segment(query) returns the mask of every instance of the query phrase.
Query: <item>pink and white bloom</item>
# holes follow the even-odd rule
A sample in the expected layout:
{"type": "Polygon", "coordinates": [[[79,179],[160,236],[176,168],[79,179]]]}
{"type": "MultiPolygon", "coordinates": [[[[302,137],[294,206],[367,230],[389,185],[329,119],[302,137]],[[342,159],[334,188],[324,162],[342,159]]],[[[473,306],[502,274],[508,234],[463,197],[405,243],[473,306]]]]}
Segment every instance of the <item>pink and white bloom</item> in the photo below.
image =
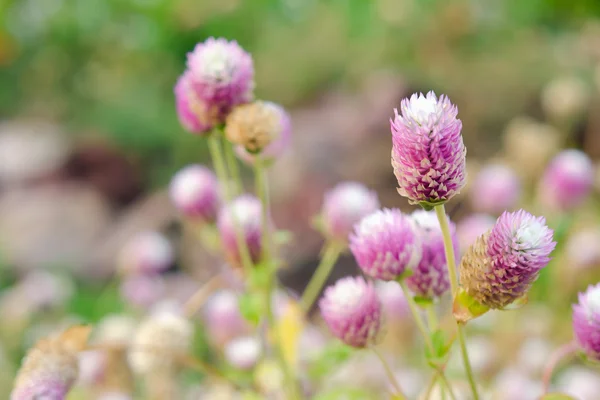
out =
{"type": "Polygon", "coordinates": [[[541,269],[545,267],[550,260],[550,254],[554,249],[557,243],[553,241],[553,231],[547,226],[544,217],[536,217],[523,210],[511,213],[505,212],[499,217],[491,231],[479,237],[462,259],[460,266],[461,285],[469,295],[490,308],[503,308],[525,295],[529,288],[537,278],[541,269]]]}
{"type": "Polygon", "coordinates": [[[349,247],[362,271],[367,275],[373,278],[383,280],[395,280],[407,271],[411,271],[417,266],[421,259],[422,245],[413,221],[398,209],[383,209],[370,214],[359,221],[349,239],[349,247]]]}
{"type": "Polygon", "coordinates": [[[203,312],[203,318],[204,324],[209,341],[215,346],[222,347],[228,342],[233,339],[247,334],[250,328],[247,322],[240,313],[238,297],[235,292],[228,290],[222,290],[213,294],[205,306],[203,312]]]}
{"type": "Polygon", "coordinates": [[[569,211],[582,204],[588,197],[592,190],[594,182],[594,167],[592,161],[583,151],[572,149],[561,151],[550,163],[542,178],[538,194],[540,200],[543,204],[552,209],[558,211],[569,211]]]}
{"type": "Polygon", "coordinates": [[[457,117],[458,110],[445,95],[437,97],[434,92],[430,92],[425,96],[421,94],[415,94],[401,101],[400,113],[395,109],[395,116],[391,123],[391,128],[393,145],[392,152],[392,166],[399,185],[398,190],[399,194],[408,198],[411,204],[421,204],[427,206],[444,203],[458,193],[466,184],[466,151],[461,134],[462,123],[457,117]]]}
{"type": "Polygon", "coordinates": [[[333,335],[348,345],[359,348],[365,347],[377,341],[382,325],[382,306],[372,283],[366,281],[361,277],[347,277],[339,280],[333,285],[327,288],[319,304],[322,316],[333,335]]]}
{"type": "Polygon", "coordinates": [[[357,182],[344,182],[337,185],[325,194],[321,215],[325,235],[334,240],[342,242],[346,242],[355,224],[359,222],[362,218],[376,211],[379,207],[379,201],[376,193],[370,190],[363,185],[357,182]]]}
{"type": "Polygon", "coordinates": [[[233,266],[242,266],[241,249],[238,245],[236,230],[236,224],[241,232],[245,245],[249,252],[251,260],[255,263],[260,260],[262,253],[262,206],[258,198],[247,194],[238,197],[222,208],[219,214],[217,224],[222,244],[226,257],[233,266]]]}
{"type": "Polygon", "coordinates": [[[590,360],[600,362],[600,284],[590,285],[586,291],[578,295],[579,302],[573,306],[573,326],[576,343],[580,349],[590,360]]]}
{"type": "Polygon", "coordinates": [[[126,242],[119,255],[118,261],[119,269],[127,274],[154,274],[162,272],[169,268],[174,261],[174,252],[171,243],[165,236],[158,232],[154,231],[146,231],[137,234],[126,242]]]}
{"type": "Polygon", "coordinates": [[[169,192],[172,202],[183,215],[199,221],[211,223],[215,221],[220,204],[219,186],[215,174],[207,168],[201,165],[194,164],[186,167],[177,172],[171,181],[169,188],[169,192]]]}
{"type": "Polygon", "coordinates": [[[486,213],[497,215],[506,210],[511,210],[516,206],[521,194],[521,184],[517,175],[513,169],[505,165],[499,164],[492,164],[483,167],[476,176],[470,188],[469,195],[472,206],[476,211],[486,213]]]}
{"type": "Polygon", "coordinates": [[[175,102],[177,114],[181,124],[188,132],[196,134],[206,134],[210,132],[214,126],[214,123],[209,116],[209,110],[207,104],[199,100],[192,88],[191,83],[191,76],[189,71],[185,71],[178,80],[174,88],[175,102]]]}

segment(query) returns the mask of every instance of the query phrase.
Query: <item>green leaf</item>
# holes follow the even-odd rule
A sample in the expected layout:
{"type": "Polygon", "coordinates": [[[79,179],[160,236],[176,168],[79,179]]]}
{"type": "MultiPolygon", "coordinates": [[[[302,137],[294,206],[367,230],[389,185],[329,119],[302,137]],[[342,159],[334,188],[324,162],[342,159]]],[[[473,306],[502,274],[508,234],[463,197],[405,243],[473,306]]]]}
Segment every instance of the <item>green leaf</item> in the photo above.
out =
{"type": "Polygon", "coordinates": [[[309,366],[309,374],[313,379],[317,379],[327,375],[336,369],[341,364],[348,360],[355,351],[355,349],[340,342],[337,341],[325,347],[322,353],[318,355],[318,358],[309,366]]]}
{"type": "Polygon", "coordinates": [[[426,349],[426,353],[428,364],[435,368],[444,366],[448,360],[449,352],[452,346],[452,342],[449,340],[448,336],[444,330],[438,329],[431,335],[431,339],[433,347],[433,355],[429,349],[426,349]]]}
{"type": "Polygon", "coordinates": [[[480,303],[475,299],[468,294],[464,289],[460,289],[454,300],[453,307],[453,314],[457,321],[462,323],[466,323],[470,320],[482,315],[489,311],[489,307],[480,303]]]}
{"type": "Polygon", "coordinates": [[[429,211],[433,210],[435,206],[441,205],[447,202],[445,201],[447,200],[439,200],[437,201],[422,201],[418,203],[424,210],[429,211]]]}
{"type": "Polygon", "coordinates": [[[255,291],[262,291],[259,289],[263,289],[267,286],[270,279],[270,273],[273,273],[269,269],[267,265],[262,264],[258,264],[250,271],[249,278],[249,284],[252,289],[258,289],[255,291]]]}
{"type": "Polygon", "coordinates": [[[425,297],[417,296],[416,296],[412,299],[414,299],[415,303],[421,307],[425,308],[428,306],[433,304],[433,299],[425,297]]]}
{"type": "Polygon", "coordinates": [[[263,303],[261,297],[253,294],[248,293],[243,295],[239,299],[239,306],[240,312],[245,319],[256,326],[259,322],[262,314],[263,307],[263,303]]]}

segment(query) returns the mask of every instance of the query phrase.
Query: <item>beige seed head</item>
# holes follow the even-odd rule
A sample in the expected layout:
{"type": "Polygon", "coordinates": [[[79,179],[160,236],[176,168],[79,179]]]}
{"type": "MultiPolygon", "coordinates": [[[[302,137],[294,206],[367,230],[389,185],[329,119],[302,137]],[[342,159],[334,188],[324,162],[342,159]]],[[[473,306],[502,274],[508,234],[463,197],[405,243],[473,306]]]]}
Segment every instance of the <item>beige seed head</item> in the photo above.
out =
{"type": "Polygon", "coordinates": [[[252,153],[258,153],[274,140],[278,138],[281,132],[281,119],[280,112],[272,104],[262,101],[255,101],[255,102],[236,107],[229,115],[226,120],[225,134],[228,140],[234,144],[243,146],[246,150],[252,153]]]}

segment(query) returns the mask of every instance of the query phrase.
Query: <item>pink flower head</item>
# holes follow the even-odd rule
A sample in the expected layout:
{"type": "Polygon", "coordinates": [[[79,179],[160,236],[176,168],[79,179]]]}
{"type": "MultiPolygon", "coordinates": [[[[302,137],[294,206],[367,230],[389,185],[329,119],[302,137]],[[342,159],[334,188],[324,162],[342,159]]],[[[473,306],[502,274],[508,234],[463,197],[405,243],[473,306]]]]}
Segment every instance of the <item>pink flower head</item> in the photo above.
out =
{"type": "Polygon", "coordinates": [[[249,330],[249,325],[240,313],[238,298],[234,291],[227,290],[221,290],[214,294],[209,300],[205,306],[203,313],[203,319],[209,340],[214,346],[221,347],[234,338],[247,334],[249,330]]]}
{"type": "Polygon", "coordinates": [[[371,191],[361,184],[357,182],[344,182],[337,185],[325,194],[324,202],[321,214],[325,234],[332,239],[346,242],[355,224],[367,215],[371,214],[379,208],[379,201],[375,192],[371,191]]]}
{"type": "MultiPolygon", "coordinates": [[[[263,102],[277,117],[278,122],[277,126],[278,132],[273,135],[276,139],[272,140],[269,144],[260,151],[260,155],[263,160],[268,163],[274,162],[276,160],[287,150],[291,142],[291,122],[289,114],[280,105],[270,102],[263,102]]],[[[240,159],[251,165],[256,161],[256,155],[249,152],[242,145],[238,145],[236,148],[236,152],[240,159]]]]}
{"type": "Polygon", "coordinates": [[[568,211],[580,205],[586,200],[592,189],[594,180],[594,168],[590,159],[584,152],[573,149],[569,149],[561,152],[551,161],[544,174],[539,189],[539,193],[540,201],[552,209],[560,211],[568,211]]]}
{"type": "Polygon", "coordinates": [[[382,209],[368,215],[356,224],[354,231],[350,236],[350,248],[359,266],[365,274],[373,278],[383,280],[395,280],[406,271],[410,271],[421,261],[422,246],[413,221],[397,209],[382,209]]]}
{"type": "Polygon", "coordinates": [[[71,385],[66,383],[60,379],[54,379],[49,377],[49,378],[31,382],[31,384],[25,387],[19,387],[14,390],[11,395],[11,400],[33,400],[37,399],[52,400],[66,400],[71,385]]]}
{"type": "Polygon", "coordinates": [[[126,242],[120,253],[118,262],[120,269],[126,273],[133,274],[153,274],[162,272],[169,268],[174,261],[174,252],[171,244],[169,240],[159,232],[151,231],[147,231],[138,234],[126,242]]]}
{"type": "Polygon", "coordinates": [[[600,362],[600,284],[590,285],[586,291],[578,295],[579,300],[578,304],[573,305],[573,325],[575,340],[579,347],[590,360],[600,362]]]}
{"type": "MultiPolygon", "coordinates": [[[[450,287],[442,232],[437,218],[435,212],[422,210],[417,210],[410,215],[417,227],[417,231],[421,241],[423,243],[422,258],[410,277],[407,278],[406,282],[411,291],[417,296],[425,298],[434,298],[441,297],[450,287]]],[[[450,221],[450,226],[454,247],[455,254],[458,254],[458,242],[456,234],[456,226],[450,221]]]]}
{"type": "Polygon", "coordinates": [[[377,341],[382,325],[382,307],[372,282],[367,282],[361,277],[347,277],[339,280],[333,285],[327,288],[319,304],[322,315],[332,334],[348,345],[359,348],[365,347],[377,341]]]}
{"type": "Polygon", "coordinates": [[[549,256],[557,244],[553,240],[553,231],[547,227],[545,219],[541,217],[536,217],[523,210],[515,212],[505,212],[498,219],[491,231],[479,237],[462,259],[460,267],[461,284],[469,295],[490,308],[503,308],[525,295],[532,283],[537,279],[540,270],[546,266],[550,260],[549,256]]]}
{"type": "Polygon", "coordinates": [[[177,115],[182,126],[189,132],[197,134],[205,134],[211,131],[214,126],[214,124],[209,117],[209,110],[206,103],[198,99],[191,86],[191,76],[189,71],[185,71],[178,80],[174,88],[175,99],[177,115]]]}
{"type": "Polygon", "coordinates": [[[121,282],[120,293],[123,299],[130,305],[144,309],[148,309],[157,303],[165,294],[165,289],[163,280],[158,276],[142,274],[144,275],[136,275],[128,277],[121,282]]]}
{"type": "Polygon", "coordinates": [[[223,248],[227,258],[234,266],[241,266],[241,255],[236,233],[236,224],[241,231],[243,238],[248,249],[253,262],[259,262],[262,251],[262,207],[260,202],[256,197],[247,194],[240,196],[233,200],[230,204],[226,204],[220,211],[217,224],[223,248]]]}
{"type": "Polygon", "coordinates": [[[410,204],[420,204],[428,207],[445,202],[451,198],[463,188],[466,182],[466,151],[461,134],[462,124],[457,117],[458,110],[444,94],[438,98],[432,91],[425,96],[421,94],[413,94],[410,99],[406,98],[401,102],[400,113],[395,109],[395,117],[391,122],[392,139],[393,143],[392,154],[392,166],[399,185],[398,192],[409,199],[410,204]]]}
{"type": "Polygon", "coordinates": [[[220,200],[218,182],[216,177],[212,171],[205,167],[200,165],[189,165],[178,172],[172,179],[169,189],[171,200],[182,214],[188,217],[202,221],[211,223],[215,221],[220,204],[220,200]]]}
{"type": "Polygon", "coordinates": [[[464,254],[477,238],[487,232],[494,226],[496,219],[490,215],[484,214],[471,214],[460,221],[457,225],[457,235],[460,248],[460,253],[464,254]]]}
{"type": "Polygon", "coordinates": [[[187,65],[189,71],[191,88],[198,101],[206,105],[210,122],[214,124],[222,123],[229,112],[237,105],[249,102],[253,99],[254,81],[254,69],[252,57],[240,47],[236,41],[228,41],[222,37],[216,39],[211,37],[204,42],[197,44],[194,50],[188,54],[187,65]]]}
{"type": "Polygon", "coordinates": [[[477,175],[471,187],[469,192],[471,203],[476,211],[498,215],[504,211],[512,209],[517,203],[520,197],[521,191],[521,185],[518,177],[513,169],[507,166],[500,164],[493,164],[484,167],[477,175]]]}

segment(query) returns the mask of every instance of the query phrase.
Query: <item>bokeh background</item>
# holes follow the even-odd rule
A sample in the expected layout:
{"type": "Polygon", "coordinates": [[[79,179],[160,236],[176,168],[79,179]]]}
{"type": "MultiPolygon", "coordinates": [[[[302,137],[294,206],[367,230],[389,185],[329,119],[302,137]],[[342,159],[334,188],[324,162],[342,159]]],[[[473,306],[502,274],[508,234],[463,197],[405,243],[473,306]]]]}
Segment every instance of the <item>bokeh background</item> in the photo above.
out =
{"type": "MultiPolygon", "coordinates": [[[[194,44],[214,35],[236,40],[254,56],[258,97],[283,104],[293,116],[293,146],[271,171],[275,222],[295,237],[286,252],[287,267],[280,278],[295,293],[302,288],[316,265],[322,238],[310,223],[320,208],[324,191],[343,180],[357,180],[378,191],[383,205],[412,209],[398,194],[389,159],[390,146],[389,119],[404,96],[416,91],[447,93],[460,110],[471,178],[485,163],[500,162],[513,168],[523,187],[518,204],[547,216],[561,240],[551,272],[544,273],[533,295],[527,323],[510,316],[503,339],[513,351],[499,366],[518,362],[517,349],[528,342],[520,329],[533,324],[531,313],[541,320],[528,350],[544,354],[570,337],[570,305],[578,291],[600,279],[600,217],[597,191],[580,207],[567,214],[552,214],[538,204],[536,195],[540,177],[548,161],[562,148],[581,148],[596,162],[600,159],[600,3],[595,0],[371,0],[3,0],[0,7],[0,299],[0,399],[5,397],[23,352],[42,334],[73,321],[98,322],[108,314],[141,309],[164,298],[183,299],[222,265],[203,250],[179,220],[164,190],[174,172],[191,162],[210,163],[205,141],[185,132],[178,123],[172,89],[194,44]],[[168,237],[178,257],[160,282],[125,290],[113,281],[121,247],[138,232],[157,229],[168,237]],[[586,231],[586,240],[572,238],[586,231]],[[551,285],[562,281],[560,291],[551,285]]],[[[475,210],[476,197],[467,190],[447,208],[457,223],[475,210]]],[[[351,272],[356,266],[350,256],[341,259],[334,276],[351,272]]],[[[486,354],[500,345],[487,337],[477,351],[486,354]]],[[[492,378],[499,367],[490,361],[485,372],[492,378]]],[[[584,381],[600,380],[597,374],[584,381]]]]}

